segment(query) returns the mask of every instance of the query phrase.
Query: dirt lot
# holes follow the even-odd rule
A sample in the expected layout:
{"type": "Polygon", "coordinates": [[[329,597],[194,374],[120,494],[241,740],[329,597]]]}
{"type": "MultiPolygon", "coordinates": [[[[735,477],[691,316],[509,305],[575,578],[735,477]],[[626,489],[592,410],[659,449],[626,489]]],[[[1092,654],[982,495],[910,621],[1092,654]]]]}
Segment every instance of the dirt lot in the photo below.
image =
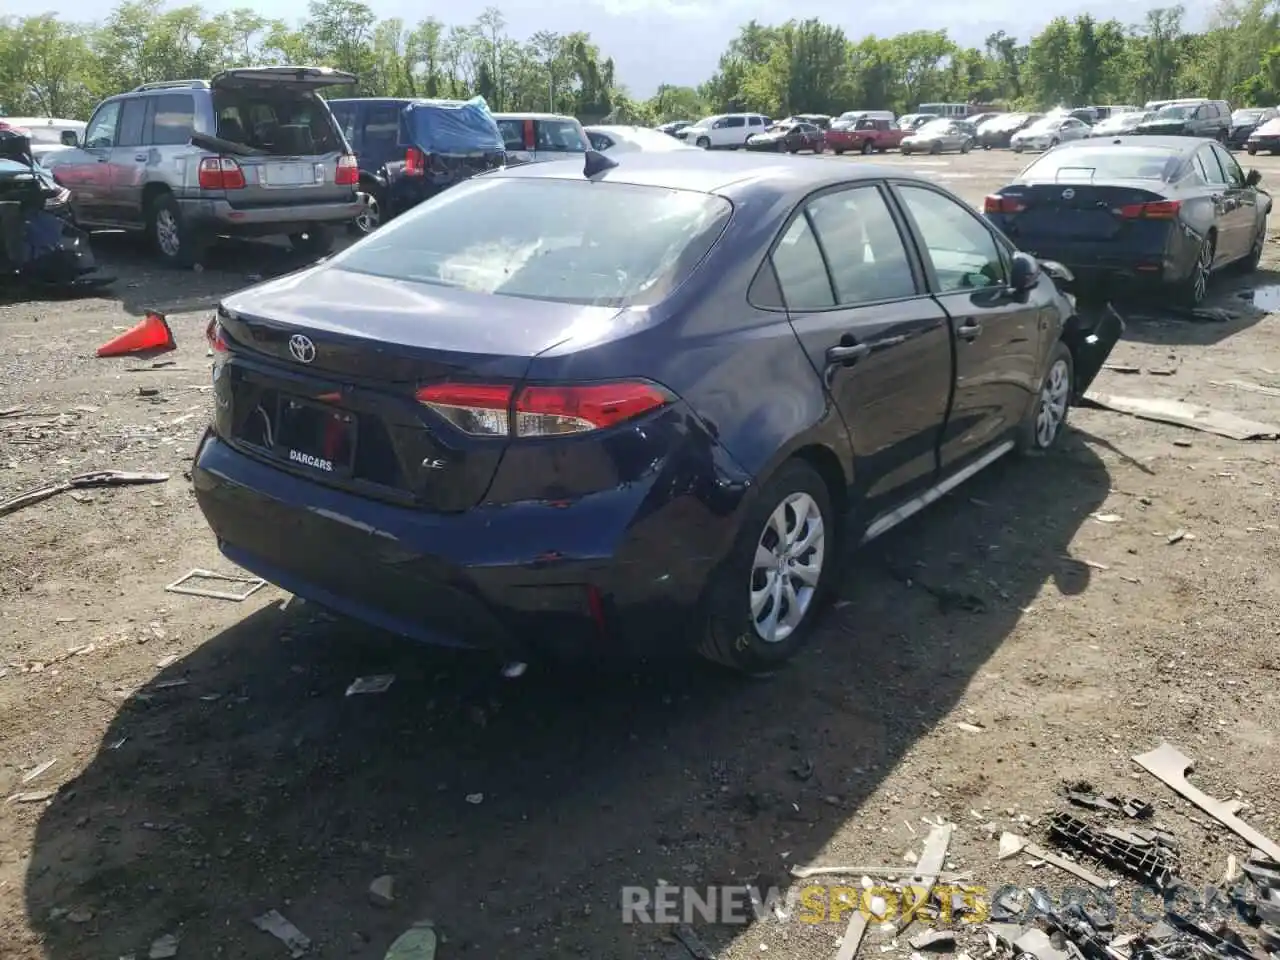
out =
{"type": "MultiPolygon", "coordinates": [[[[901,865],[938,816],[958,823],[947,863],[982,884],[1080,885],[1051,869],[995,860],[999,830],[1017,830],[1044,844],[1044,816],[1064,778],[1150,799],[1183,846],[1182,877],[1212,883],[1246,848],[1129,761],[1167,738],[1200,765],[1194,781],[1213,797],[1242,799],[1251,824],[1280,838],[1280,652],[1280,518],[1273,442],[1241,442],[1092,409],[1077,410],[1068,442],[1052,457],[997,466],[856,558],[818,640],[793,668],[772,680],[746,683],[699,669],[598,676],[569,673],[503,682],[488,663],[430,651],[314,612],[268,587],[243,604],[175,595],[162,588],[194,566],[226,571],[183,475],[208,413],[205,320],[218,294],[297,265],[282,250],[231,247],[197,273],[166,273],[118,237],[96,241],[119,280],[111,298],[0,305],[0,407],[27,406],[27,415],[0,419],[0,498],[88,469],[166,470],[167,484],[55,498],[0,520],[0,787],[5,795],[57,789],[51,800],[0,803],[0,958],[114,960],[174,934],[184,960],[287,957],[287,949],[250,922],[275,907],[311,938],[316,956],[378,958],[411,922],[430,917],[447,939],[439,957],[689,957],[668,926],[621,923],[623,886],[786,884],[794,864],[901,865]],[[149,307],[167,309],[180,344],[171,367],[90,358],[94,348],[149,307]],[[343,696],[355,676],[396,674],[385,695],[343,696]],[[366,888],[382,874],[395,877],[395,902],[375,907],[366,888]]],[[[1255,277],[1216,284],[1228,321],[1134,320],[1111,360],[1141,373],[1104,372],[1098,386],[1118,393],[1187,399],[1261,420],[1280,421],[1280,398],[1214,384],[1233,380],[1280,387],[1280,333],[1265,311],[1237,294],[1250,288],[1263,306],[1280,286],[1280,243],[1255,277]]],[[[697,924],[700,936],[727,957],[833,957],[844,923],[802,923],[793,915],[745,926],[697,924]]],[[[1010,153],[907,161],[977,201],[1017,169],[1010,153]]],[[[863,956],[908,957],[909,947],[874,930],[863,956]]],[[[1259,161],[1268,182],[1280,184],[1280,162],[1259,161]]],[[[1118,930],[1133,929],[1125,884],[1118,930]]],[[[986,939],[962,933],[975,956],[986,939]]]]}

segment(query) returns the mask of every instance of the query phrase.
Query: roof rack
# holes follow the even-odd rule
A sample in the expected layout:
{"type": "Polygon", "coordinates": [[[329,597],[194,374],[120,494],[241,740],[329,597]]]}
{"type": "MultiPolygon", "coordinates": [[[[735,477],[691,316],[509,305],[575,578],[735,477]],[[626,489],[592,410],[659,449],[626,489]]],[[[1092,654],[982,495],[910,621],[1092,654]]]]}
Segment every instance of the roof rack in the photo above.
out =
{"type": "Polygon", "coordinates": [[[210,83],[205,80],[181,80],[177,81],[167,81],[144,83],[134,88],[133,92],[139,92],[152,90],[181,88],[192,89],[210,89],[210,83]]]}

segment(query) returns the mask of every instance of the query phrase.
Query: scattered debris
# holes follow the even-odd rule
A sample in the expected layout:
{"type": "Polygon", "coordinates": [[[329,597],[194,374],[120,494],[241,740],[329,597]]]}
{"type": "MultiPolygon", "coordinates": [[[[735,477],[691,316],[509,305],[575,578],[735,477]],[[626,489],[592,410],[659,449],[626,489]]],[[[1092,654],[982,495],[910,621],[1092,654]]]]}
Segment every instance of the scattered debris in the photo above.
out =
{"type": "Polygon", "coordinates": [[[1119,515],[1113,514],[1094,514],[1093,519],[1101,523],[1105,523],[1109,524],[1121,522],[1124,518],[1119,515]]]}
{"type": "Polygon", "coordinates": [[[172,934],[166,934],[153,941],[148,954],[150,960],[168,960],[178,954],[179,938],[172,934]]]}
{"type": "Polygon", "coordinates": [[[963,731],[971,733],[980,733],[985,732],[985,727],[980,725],[962,721],[956,723],[956,726],[963,731]]]}
{"type": "Polygon", "coordinates": [[[253,919],[252,923],[260,930],[270,934],[280,940],[290,952],[291,956],[295,958],[302,957],[311,947],[311,940],[299,930],[276,910],[272,909],[266,913],[253,919]]]}
{"type": "Polygon", "coordinates": [[[216,599],[221,599],[240,602],[250,597],[267,583],[264,579],[252,576],[224,574],[202,569],[196,567],[164,588],[166,592],[216,599]],[[212,580],[243,585],[247,588],[240,592],[222,591],[194,586],[188,586],[187,582],[194,579],[212,580]]]}
{"type": "Polygon", "coordinates": [[[379,907],[390,907],[394,901],[394,878],[390,875],[384,875],[375,879],[370,885],[368,890],[369,898],[372,904],[379,907]]]}
{"type": "Polygon", "coordinates": [[[716,960],[716,954],[703,942],[689,925],[681,924],[674,929],[673,934],[695,960],[716,960]]]}
{"type": "Polygon", "coordinates": [[[27,492],[0,503],[0,516],[4,516],[68,491],[83,489],[159,483],[169,480],[169,475],[165,473],[146,473],[106,470],[79,475],[62,482],[27,492]]]}
{"type": "Polygon", "coordinates": [[[472,793],[465,796],[465,802],[472,805],[479,805],[484,802],[485,796],[483,793],[472,793]]]}
{"type": "Polygon", "coordinates": [[[14,406],[0,409],[0,419],[11,417],[19,416],[28,410],[30,407],[22,406],[14,406]]]}
{"type": "Polygon", "coordinates": [[[189,681],[185,679],[173,679],[156,683],[151,686],[151,690],[161,690],[172,689],[189,685],[189,681]]]}
{"type": "MultiPolygon", "coordinates": [[[[918,907],[929,903],[933,889],[940,877],[955,828],[954,824],[941,823],[931,830],[925,840],[917,871],[908,882],[919,893],[918,907]]],[[[913,910],[904,910],[897,924],[898,933],[904,930],[915,918],[913,910]]]]}
{"type": "Polygon", "coordinates": [[[1153,368],[1146,371],[1150,375],[1159,376],[1163,377],[1174,376],[1177,372],[1176,368],[1153,368]]]}
{"type": "Polygon", "coordinates": [[[1240,441],[1280,438],[1280,426],[1249,420],[1234,414],[1178,401],[1155,398],[1127,397],[1106,394],[1090,391],[1084,399],[1098,407],[1148,420],[1163,422],[1211,433],[1240,441]]]}
{"type": "Polygon", "coordinates": [[[1162,845],[1131,834],[1109,830],[1098,830],[1070,814],[1058,813],[1051,818],[1050,831],[1054,839],[1074,847],[1163,889],[1168,887],[1174,878],[1177,862],[1171,851],[1162,845]]]}
{"type": "Polygon", "coordinates": [[[1187,538],[1188,534],[1185,530],[1179,529],[1167,536],[1167,542],[1172,545],[1177,543],[1187,538]]]}
{"type": "Polygon", "coordinates": [[[1280,397],[1280,388],[1272,387],[1239,380],[1217,381],[1209,380],[1209,384],[1214,386],[1232,388],[1243,391],[1269,396],[1280,397]]]}
{"type": "Polygon", "coordinates": [[[46,790],[34,791],[15,794],[8,798],[8,802],[13,803],[34,803],[43,802],[52,799],[58,791],[54,789],[48,789],[46,790]]]}
{"type": "Polygon", "coordinates": [[[1122,374],[1137,374],[1141,373],[1141,368],[1136,366],[1107,363],[1103,365],[1103,369],[1122,374]]]}
{"type": "Polygon", "coordinates": [[[947,930],[936,930],[927,930],[908,940],[909,945],[916,950],[953,950],[957,941],[954,932],[947,930]]]}
{"type": "Polygon", "coordinates": [[[854,911],[840,942],[840,946],[836,956],[836,960],[853,960],[859,949],[866,932],[868,921],[867,914],[861,908],[854,911]]]}
{"type": "Polygon", "coordinates": [[[1280,861],[1280,845],[1236,816],[1243,806],[1239,800],[1219,801],[1204,794],[1186,780],[1186,774],[1195,764],[1169,743],[1162,743],[1159,747],[1145,754],[1133,757],[1134,762],[1222,824],[1272,860],[1280,861]]]}
{"type": "Polygon", "coordinates": [[[420,920],[394,941],[385,954],[384,960],[435,960],[438,938],[431,920],[420,920]]]}
{"type": "Polygon", "coordinates": [[[350,696],[366,694],[379,694],[384,693],[389,689],[396,679],[395,675],[374,675],[355,679],[347,688],[345,695],[350,696]]]}
{"type": "Polygon", "coordinates": [[[1096,794],[1089,790],[1067,790],[1065,796],[1068,801],[1082,807],[1113,813],[1122,813],[1133,819],[1147,819],[1154,815],[1154,808],[1149,802],[1131,797],[1105,796],[1096,794]]]}
{"type": "Polygon", "coordinates": [[[55,765],[57,761],[56,758],[52,758],[35,767],[21,778],[21,783],[26,784],[35,779],[55,765]]]}
{"type": "Polygon", "coordinates": [[[73,909],[65,916],[69,922],[77,924],[83,924],[91,922],[94,916],[93,911],[88,909],[73,909]]]}
{"type": "Polygon", "coordinates": [[[156,663],[156,668],[163,669],[169,667],[180,659],[179,654],[170,654],[159,659],[156,663]]]}
{"type": "Polygon", "coordinates": [[[504,664],[500,671],[503,678],[508,679],[517,679],[524,675],[529,665],[525,662],[519,661],[513,661],[504,664]]]}
{"type": "Polygon", "coordinates": [[[1074,876],[1100,889],[1109,890],[1116,885],[1116,881],[1109,881],[1103,878],[1072,861],[1042,849],[1021,836],[1007,832],[1001,835],[998,858],[1002,860],[1008,859],[1020,853],[1025,853],[1038,860],[1045,862],[1074,876]]]}
{"type": "MultiPolygon", "coordinates": [[[[913,876],[919,869],[903,868],[888,866],[793,866],[790,871],[791,875],[799,880],[822,876],[861,876],[887,878],[906,877],[913,876]]],[[[968,875],[961,873],[940,873],[937,878],[944,882],[955,882],[967,879],[968,875]]]]}

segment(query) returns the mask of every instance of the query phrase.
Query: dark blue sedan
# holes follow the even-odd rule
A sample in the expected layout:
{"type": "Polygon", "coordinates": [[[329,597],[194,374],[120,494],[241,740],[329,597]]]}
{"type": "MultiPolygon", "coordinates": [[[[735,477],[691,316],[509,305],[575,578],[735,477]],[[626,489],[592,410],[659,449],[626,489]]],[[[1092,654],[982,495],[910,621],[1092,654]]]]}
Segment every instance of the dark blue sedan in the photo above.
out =
{"type": "Polygon", "coordinates": [[[1059,438],[1071,401],[1093,378],[1121,331],[1115,312],[1078,309],[1049,275],[955,196],[923,179],[875,166],[692,151],[526,165],[476,177],[432,199],[328,261],[227,297],[208,330],[215,349],[216,421],[198,449],[193,476],[198,500],[227,558],[291,592],[370,623],[428,642],[493,649],[520,662],[534,656],[692,651],[742,671],[768,670],[790,657],[811,632],[843,543],[876,537],[1009,451],[1048,448],[1059,438]]]}

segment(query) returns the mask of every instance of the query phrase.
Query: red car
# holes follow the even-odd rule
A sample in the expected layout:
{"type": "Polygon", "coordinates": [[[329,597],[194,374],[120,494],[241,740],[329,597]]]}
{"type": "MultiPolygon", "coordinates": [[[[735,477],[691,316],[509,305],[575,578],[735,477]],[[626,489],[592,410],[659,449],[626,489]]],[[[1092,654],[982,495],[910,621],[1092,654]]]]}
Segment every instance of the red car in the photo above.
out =
{"type": "Polygon", "coordinates": [[[902,130],[895,121],[871,118],[862,118],[855,121],[837,121],[826,133],[826,143],[837,155],[847,152],[859,152],[867,154],[899,148],[908,131],[902,130]]]}

